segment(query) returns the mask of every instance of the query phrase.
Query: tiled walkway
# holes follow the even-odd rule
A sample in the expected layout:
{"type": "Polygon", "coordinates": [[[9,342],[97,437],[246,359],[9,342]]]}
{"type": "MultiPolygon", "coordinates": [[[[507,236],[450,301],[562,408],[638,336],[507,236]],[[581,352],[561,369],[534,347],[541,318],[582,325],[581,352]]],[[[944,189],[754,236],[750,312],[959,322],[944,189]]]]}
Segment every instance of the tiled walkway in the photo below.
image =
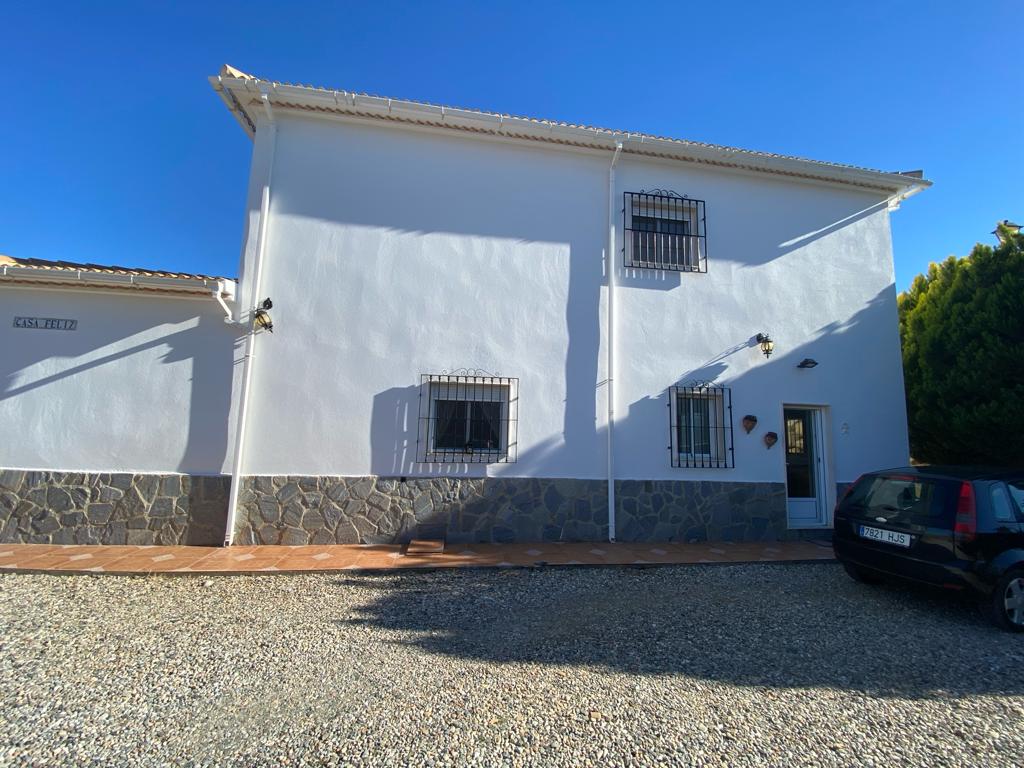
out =
{"type": "Polygon", "coordinates": [[[804,541],[766,544],[728,543],[684,544],[649,544],[566,543],[449,545],[442,553],[408,554],[405,547],[394,545],[259,546],[213,547],[0,544],[0,570],[63,573],[205,573],[311,572],[350,569],[382,569],[460,567],[502,567],[724,563],[829,560],[834,557],[829,543],[804,541]]]}

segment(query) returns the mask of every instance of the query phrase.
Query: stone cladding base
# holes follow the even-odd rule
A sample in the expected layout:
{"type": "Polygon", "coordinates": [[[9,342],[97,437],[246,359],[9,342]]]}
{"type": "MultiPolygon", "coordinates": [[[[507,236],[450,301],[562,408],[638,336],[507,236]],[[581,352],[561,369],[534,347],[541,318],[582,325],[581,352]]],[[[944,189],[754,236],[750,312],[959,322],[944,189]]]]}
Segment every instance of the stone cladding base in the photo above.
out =
{"type": "MultiPolygon", "coordinates": [[[[601,480],[534,478],[251,476],[243,478],[234,541],[238,544],[401,544],[416,538],[443,539],[452,544],[482,542],[607,541],[607,484],[601,480]]],[[[230,478],[161,474],[100,473],[0,470],[0,542],[67,544],[218,545],[224,541],[230,478]]],[[[778,541],[796,538],[786,527],[785,484],[670,480],[617,480],[617,539],[626,542],[778,541]]]]}
{"type": "Polygon", "coordinates": [[[0,470],[0,541],[7,543],[176,545],[219,545],[223,543],[230,478],[225,476],[201,477],[176,474],[88,473],[41,471],[0,470]]]}
{"type": "Polygon", "coordinates": [[[601,480],[514,478],[416,478],[301,476],[250,476],[241,494],[235,542],[259,544],[404,543],[414,538],[444,539],[449,543],[535,541],[601,541],[607,539],[607,485],[601,480]]]}
{"type": "Polygon", "coordinates": [[[616,522],[617,540],[626,542],[647,541],[670,541],[690,543],[708,541],[779,541],[795,538],[787,528],[786,490],[784,483],[752,483],[711,481],[621,480],[616,482],[617,518],[616,522]]]}

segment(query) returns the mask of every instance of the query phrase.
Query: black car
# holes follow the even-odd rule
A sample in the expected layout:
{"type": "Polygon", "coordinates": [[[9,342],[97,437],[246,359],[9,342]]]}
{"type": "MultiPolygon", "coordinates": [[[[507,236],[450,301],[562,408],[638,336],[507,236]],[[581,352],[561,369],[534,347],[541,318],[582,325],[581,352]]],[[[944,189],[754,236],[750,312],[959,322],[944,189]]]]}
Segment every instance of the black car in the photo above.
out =
{"type": "Polygon", "coordinates": [[[999,471],[931,466],[894,469],[864,474],[847,491],[835,509],[834,553],[853,579],[871,583],[887,577],[906,579],[977,596],[994,623],[1003,628],[1024,632],[1024,471],[999,471]]]}

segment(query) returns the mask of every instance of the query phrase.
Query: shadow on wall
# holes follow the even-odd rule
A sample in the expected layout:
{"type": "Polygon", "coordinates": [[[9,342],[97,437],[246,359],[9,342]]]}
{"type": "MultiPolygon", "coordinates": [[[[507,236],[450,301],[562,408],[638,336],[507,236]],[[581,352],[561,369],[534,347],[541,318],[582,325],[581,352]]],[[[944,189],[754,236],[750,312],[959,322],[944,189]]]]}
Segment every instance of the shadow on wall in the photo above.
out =
{"type": "MultiPolygon", "coordinates": [[[[594,220],[593,212],[607,210],[607,165],[606,160],[463,142],[450,137],[379,134],[366,126],[345,126],[343,137],[337,129],[311,121],[285,121],[277,160],[283,173],[274,206],[281,215],[349,226],[358,231],[382,230],[388,238],[446,234],[503,239],[524,243],[555,243],[568,246],[570,262],[566,314],[568,345],[564,365],[565,399],[563,431],[518,456],[518,470],[530,474],[561,459],[593,455],[600,435],[596,415],[601,346],[601,297],[607,271],[612,266],[622,287],[670,291],[692,274],[623,268],[623,214],[619,195],[613,213],[620,240],[608,254],[605,215],[594,220]],[[345,151],[313,153],[308,147],[344,141],[345,151]],[[361,178],[358,186],[338,184],[338,178],[361,178]],[[378,161],[383,151],[389,162],[378,161]]],[[[858,222],[880,209],[870,193],[823,195],[811,185],[792,185],[796,205],[784,216],[764,216],[765,201],[777,206],[778,182],[751,180],[751,194],[730,201],[730,220],[712,217],[723,229],[709,231],[709,239],[731,244],[728,261],[753,268],[858,222]],[[757,230],[757,237],[735,233],[736,221],[767,221],[768,230],[757,230]]],[[[373,396],[370,443],[371,473],[379,476],[412,475],[424,471],[415,463],[416,410],[408,400],[417,375],[439,371],[409,371],[409,378],[373,396]],[[405,417],[395,422],[399,410],[405,417]]],[[[430,474],[476,477],[486,474],[480,465],[433,467],[430,474]]],[[[425,337],[445,321],[444,313],[416,318],[425,337]]],[[[474,349],[471,326],[451,341],[455,349],[474,349]]],[[[529,388],[523,390],[521,420],[528,417],[529,388]]],[[[479,360],[450,360],[454,366],[477,367],[479,360]]],[[[726,259],[713,249],[711,259],[726,259]]],[[[561,466],[579,465],[570,459],[561,466]]]]}
{"type": "Polygon", "coordinates": [[[370,626],[433,655],[489,662],[593,668],[639,675],[671,675],[743,686],[841,689],[882,697],[944,700],[978,694],[1023,694],[1024,676],[1013,674],[1005,636],[991,627],[973,606],[942,596],[895,586],[866,587],[851,581],[837,564],[729,565],[574,570],[570,576],[564,569],[377,574],[342,578],[326,588],[337,592],[363,586],[378,595],[336,623],[359,627],[370,626]],[[891,650],[912,647],[929,663],[908,665],[906,657],[891,650]],[[857,653],[851,653],[851,633],[835,631],[837,626],[855,627],[857,653]]]}
{"type": "Polygon", "coordinates": [[[371,439],[371,473],[378,476],[391,477],[413,474],[417,455],[418,414],[420,386],[413,386],[391,388],[374,396],[371,417],[371,436],[390,435],[393,439],[371,439]]]}
{"type": "MultiPolygon", "coordinates": [[[[517,464],[538,467],[553,461],[566,465],[570,458],[592,450],[599,437],[596,420],[598,376],[601,339],[600,316],[602,261],[576,248],[570,248],[569,275],[565,321],[567,344],[564,366],[565,396],[561,439],[550,438],[526,452],[518,451],[517,464]]],[[[417,451],[420,434],[420,385],[390,388],[373,397],[370,433],[371,474],[385,477],[409,475],[483,477],[487,475],[485,464],[462,464],[430,465],[417,463],[417,451]]],[[[518,406],[520,422],[523,417],[522,400],[518,406]]]]}
{"type": "MultiPolygon", "coordinates": [[[[836,402],[836,369],[858,359],[864,367],[879,338],[891,343],[895,329],[890,285],[848,320],[824,325],[813,340],[764,360],[754,337],[739,341],[702,365],[681,374],[671,385],[703,380],[732,388],[733,438],[737,453],[737,466],[743,467],[743,453],[766,450],[761,440],[768,430],[782,434],[781,402],[759,416],[757,427],[748,435],[738,423],[744,413],[761,410],[747,402],[764,388],[781,389],[788,401],[853,406],[870,410],[872,386],[852,386],[844,395],[843,403],[836,402]],[[729,377],[729,361],[737,354],[755,355],[758,363],[736,376],[729,377]],[[815,357],[821,367],[815,370],[799,370],[796,365],[806,357],[815,357]]],[[[723,469],[720,477],[703,480],[692,505],[681,481],[693,480],[684,468],[677,469],[675,478],[644,489],[642,483],[624,483],[621,489],[617,527],[620,540],[705,540],[712,538],[765,540],[786,537],[782,446],[774,448],[779,466],[778,480],[770,488],[738,489],[732,472],[723,469]]],[[[373,443],[373,472],[384,477],[430,472],[430,476],[485,477],[486,465],[418,465],[415,460],[418,425],[419,386],[390,389],[374,397],[372,434],[393,436],[373,443]]],[[[667,385],[660,393],[634,401],[615,423],[618,451],[625,445],[648,466],[671,466],[667,385]]],[[[519,462],[535,466],[564,463],[582,445],[604,444],[606,430],[594,428],[592,386],[582,405],[566,404],[564,439],[552,438],[519,453],[519,462]]],[[[458,515],[465,500],[453,497],[416,519],[425,527],[445,528],[447,514],[458,515]]],[[[881,355],[890,354],[898,358],[898,350],[885,343],[881,355]]],[[[593,498],[593,489],[581,486],[578,491],[593,498]]],[[[840,482],[853,478],[835,477],[840,482]]],[[[885,370],[891,364],[883,359],[885,370]]]]}
{"type": "MultiPolygon", "coordinates": [[[[732,262],[741,268],[758,267],[769,263],[793,251],[803,248],[849,227],[851,243],[856,244],[861,234],[859,223],[886,209],[886,200],[878,200],[870,193],[853,193],[840,199],[827,199],[812,188],[803,189],[803,196],[779,215],[764,219],[755,198],[755,206],[746,212],[739,211],[735,214],[741,218],[747,215],[760,219],[762,227],[758,234],[766,243],[758,248],[748,238],[742,247],[732,252],[742,252],[742,258],[729,257],[712,249],[708,260],[719,259],[732,262]]],[[[718,242],[717,232],[710,228],[709,239],[713,243],[718,242]]],[[[843,248],[841,241],[830,247],[843,248]]]]}
{"type": "MultiPolygon", "coordinates": [[[[95,358],[23,384],[16,384],[20,372],[41,362],[58,358],[73,359],[118,342],[107,342],[100,347],[82,348],[82,336],[70,332],[42,344],[22,344],[5,351],[0,360],[3,369],[0,401],[10,400],[77,376],[152,350],[167,349],[158,359],[166,365],[191,360],[189,409],[186,444],[176,467],[161,468],[191,474],[221,474],[226,460],[233,377],[233,357],[229,343],[211,343],[211,339],[234,332],[217,315],[200,312],[197,325],[95,358]]],[[[150,414],[161,409],[162,403],[141,396],[128,402],[109,403],[105,398],[107,391],[96,387],[91,394],[99,401],[84,403],[90,413],[102,413],[106,408],[135,409],[128,419],[119,419],[118,423],[132,425],[133,433],[128,443],[138,445],[158,435],[138,437],[137,431],[151,422],[150,414]]],[[[68,447],[82,455],[88,454],[98,439],[114,445],[122,444],[124,435],[108,432],[89,436],[89,445],[68,447]]],[[[119,320],[123,340],[149,330],[152,326],[141,321],[131,325],[127,315],[119,320]]],[[[138,463],[137,455],[113,457],[126,468],[138,463]]],[[[107,467],[52,467],[56,469],[107,469],[107,467]]],[[[142,377],[143,372],[137,368],[131,374],[142,377]]],[[[144,390],[143,378],[136,389],[144,390]]],[[[241,344],[241,338],[236,338],[234,344],[241,344]]]]}
{"type": "MultiPolygon", "coordinates": [[[[660,393],[630,403],[627,414],[616,421],[617,436],[629,444],[644,444],[645,440],[638,428],[646,430],[655,418],[663,420],[666,441],[670,423],[668,408],[668,387],[707,382],[730,388],[732,397],[734,441],[757,439],[759,447],[764,433],[771,431],[782,434],[781,401],[775,410],[758,414],[759,422],[749,435],[741,429],[740,419],[754,408],[745,403],[746,398],[765,389],[782,390],[786,402],[840,406],[858,405],[862,412],[870,411],[877,382],[869,377],[863,382],[825,381],[838,369],[849,369],[853,360],[859,373],[876,364],[886,371],[901,364],[899,348],[895,342],[896,326],[894,285],[890,284],[850,318],[821,326],[812,340],[786,350],[785,339],[776,339],[776,354],[764,360],[755,337],[737,343],[712,359],[681,375],[660,393]],[[735,376],[729,376],[729,359],[738,354],[756,355],[757,363],[735,376]],[[814,358],[819,367],[806,370],[796,368],[804,358],[814,358]],[[842,386],[842,402],[836,402],[836,391],[842,386]]],[[[648,439],[646,444],[657,444],[669,465],[667,443],[648,439]]],[[[686,469],[679,469],[679,479],[686,480],[686,469]]],[[[854,478],[836,478],[841,481],[854,478]]]]}

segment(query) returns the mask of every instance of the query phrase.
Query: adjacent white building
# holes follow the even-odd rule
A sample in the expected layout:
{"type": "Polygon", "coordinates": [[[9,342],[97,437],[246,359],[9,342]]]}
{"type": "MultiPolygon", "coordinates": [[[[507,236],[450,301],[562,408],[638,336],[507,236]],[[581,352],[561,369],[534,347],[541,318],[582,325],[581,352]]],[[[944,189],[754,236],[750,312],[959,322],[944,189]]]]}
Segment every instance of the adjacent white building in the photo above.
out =
{"type": "MultiPolygon", "coordinates": [[[[829,526],[837,487],[870,469],[907,463],[908,451],[889,216],[901,200],[929,185],[917,174],[889,173],[730,148],[259,80],[227,67],[211,82],[253,143],[247,224],[237,285],[216,279],[199,301],[150,294],[103,298],[70,285],[28,287],[19,277],[1,277],[6,371],[0,414],[5,433],[26,436],[0,448],[9,505],[34,504],[3,537],[74,536],[75,518],[46,534],[32,531],[32,520],[50,515],[17,470],[51,470],[46,485],[64,487],[60,473],[130,474],[209,476],[200,503],[223,511],[228,541],[274,543],[402,541],[417,536],[472,540],[663,540],[784,538],[801,529],[829,526]],[[78,331],[17,328],[14,316],[79,319],[78,331]],[[253,328],[254,313],[268,297],[273,332],[253,328]]],[[[163,540],[150,513],[162,489],[148,497],[132,485],[136,509],[127,517],[111,502],[133,540],[163,540]]],[[[82,512],[90,541],[118,538],[88,516],[88,499],[82,512]]]]}

